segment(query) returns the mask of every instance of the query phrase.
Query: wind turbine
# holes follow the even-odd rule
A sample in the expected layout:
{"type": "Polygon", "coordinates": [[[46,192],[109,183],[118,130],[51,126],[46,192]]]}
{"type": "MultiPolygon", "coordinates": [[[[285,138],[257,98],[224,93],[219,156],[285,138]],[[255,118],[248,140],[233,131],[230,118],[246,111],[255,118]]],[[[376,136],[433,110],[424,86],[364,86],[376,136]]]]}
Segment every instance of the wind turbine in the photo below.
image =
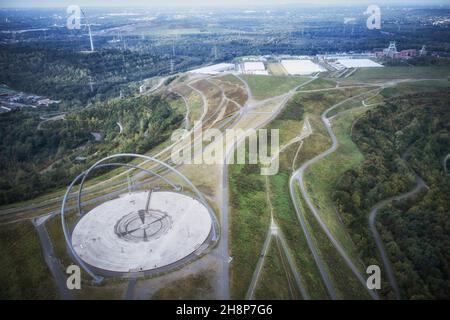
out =
{"type": "Polygon", "coordinates": [[[86,15],[82,9],[81,10],[81,11],[86,21],[86,24],[88,28],[90,40],[91,51],[90,51],[91,53],[95,51],[94,49],[93,38],[92,36],[90,24],[86,15]]]}
{"type": "MultiPolygon", "coordinates": [[[[173,73],[174,71],[174,66],[175,50],[175,39],[172,39],[172,54],[170,60],[170,73],[173,73]]],[[[177,38],[177,33],[175,36],[176,40],[177,38]]]]}
{"type": "Polygon", "coordinates": [[[89,84],[91,93],[92,93],[94,88],[93,87],[94,81],[93,83],[92,77],[93,76],[89,75],[89,84]]]}
{"type": "Polygon", "coordinates": [[[214,59],[217,60],[218,58],[218,53],[217,44],[215,44],[214,47],[214,59]]]}

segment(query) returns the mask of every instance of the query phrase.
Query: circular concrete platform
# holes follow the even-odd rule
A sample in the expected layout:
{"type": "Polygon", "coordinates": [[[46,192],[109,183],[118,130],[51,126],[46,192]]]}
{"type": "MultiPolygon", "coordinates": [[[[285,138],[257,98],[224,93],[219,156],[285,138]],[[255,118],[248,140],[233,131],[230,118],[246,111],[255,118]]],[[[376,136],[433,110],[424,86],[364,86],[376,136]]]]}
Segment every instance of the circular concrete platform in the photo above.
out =
{"type": "Polygon", "coordinates": [[[75,251],[83,261],[92,266],[102,270],[124,273],[146,271],[170,265],[188,256],[198,249],[208,238],[212,227],[212,221],[208,209],[198,200],[181,193],[170,191],[155,191],[150,194],[149,192],[137,192],[123,195],[116,199],[104,203],[96,207],[83,216],[76,225],[72,234],[72,244],[75,251]]]}

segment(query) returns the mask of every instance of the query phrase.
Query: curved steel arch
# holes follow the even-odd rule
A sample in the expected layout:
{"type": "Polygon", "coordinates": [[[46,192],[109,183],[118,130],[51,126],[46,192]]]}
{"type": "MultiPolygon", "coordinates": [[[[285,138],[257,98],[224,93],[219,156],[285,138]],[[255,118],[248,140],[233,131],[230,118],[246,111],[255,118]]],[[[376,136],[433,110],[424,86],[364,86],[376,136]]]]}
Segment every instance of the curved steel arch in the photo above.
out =
{"type": "Polygon", "coordinates": [[[134,168],[154,175],[166,182],[179,191],[179,186],[173,184],[170,180],[151,170],[127,163],[102,163],[105,161],[112,159],[124,157],[129,157],[140,158],[157,163],[174,173],[184,181],[196,194],[203,205],[207,208],[212,220],[212,240],[217,241],[219,236],[216,231],[216,227],[218,223],[212,209],[202,194],[194,184],[178,170],[169,165],[164,162],[149,156],[136,154],[125,153],[108,156],[98,161],[87,170],[78,175],[69,185],[63,198],[61,209],[61,222],[65,240],[71,255],[82,268],[93,278],[96,283],[100,283],[103,279],[103,277],[95,274],[87,264],[81,259],[73,248],[69,229],[65,221],[65,215],[66,205],[72,189],[77,182],[81,179],[81,181],[77,197],[77,205],[78,211],[81,215],[81,196],[84,183],[91,172],[97,168],[112,166],[122,166],[134,168]]]}
{"type": "Polygon", "coordinates": [[[99,165],[94,164],[88,171],[85,171],[85,174],[82,179],[79,189],[77,197],[78,205],[78,211],[81,216],[81,194],[85,181],[90,169],[94,169],[103,167],[116,166],[122,166],[134,169],[138,169],[150,174],[152,174],[163,180],[174,188],[175,189],[179,191],[180,187],[172,183],[172,181],[157,173],[152,170],[141,167],[136,165],[125,163],[109,163],[105,164],[97,164],[99,165]]]}

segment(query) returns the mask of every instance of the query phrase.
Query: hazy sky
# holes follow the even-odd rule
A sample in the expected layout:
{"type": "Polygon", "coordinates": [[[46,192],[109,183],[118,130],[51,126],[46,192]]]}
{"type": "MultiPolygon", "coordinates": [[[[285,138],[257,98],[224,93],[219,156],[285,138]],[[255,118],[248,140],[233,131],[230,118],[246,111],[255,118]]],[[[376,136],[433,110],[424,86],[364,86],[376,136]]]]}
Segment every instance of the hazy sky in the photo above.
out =
{"type": "Polygon", "coordinates": [[[443,4],[450,5],[450,0],[361,0],[0,0],[0,7],[67,7],[68,5],[93,6],[125,7],[142,6],[154,7],[175,6],[240,6],[245,5],[249,6],[260,5],[301,4],[314,4],[318,5],[323,4],[329,5],[374,4],[380,5],[407,4],[443,4]]]}

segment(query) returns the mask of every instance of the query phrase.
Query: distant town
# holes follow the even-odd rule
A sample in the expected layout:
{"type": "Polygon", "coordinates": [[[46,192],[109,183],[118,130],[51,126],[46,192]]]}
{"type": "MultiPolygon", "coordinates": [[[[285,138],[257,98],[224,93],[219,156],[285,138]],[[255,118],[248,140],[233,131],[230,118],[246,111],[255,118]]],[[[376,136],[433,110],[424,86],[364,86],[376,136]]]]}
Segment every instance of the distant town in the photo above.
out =
{"type": "Polygon", "coordinates": [[[0,113],[8,112],[18,108],[31,107],[29,108],[47,107],[51,105],[58,104],[62,101],[58,100],[53,100],[42,96],[20,92],[11,89],[5,85],[0,85],[0,113]]]}
{"type": "MultiPolygon", "coordinates": [[[[383,59],[404,60],[416,57],[428,55],[425,46],[420,49],[405,49],[398,52],[395,41],[391,41],[386,49],[379,51],[362,53],[349,53],[345,52],[330,54],[304,55],[293,55],[283,54],[255,56],[248,56],[238,57],[229,62],[224,62],[190,70],[189,72],[195,74],[202,74],[213,75],[223,73],[232,73],[254,75],[284,75],[297,76],[316,75],[323,72],[330,72],[330,77],[345,78],[350,76],[359,68],[378,68],[383,67],[383,59]]],[[[36,108],[59,104],[61,101],[33,94],[26,93],[13,90],[4,85],[0,85],[0,113],[8,112],[15,109],[27,107],[36,108]]],[[[155,79],[147,79],[140,87],[140,93],[146,92],[150,83],[155,82],[155,79]]]]}

